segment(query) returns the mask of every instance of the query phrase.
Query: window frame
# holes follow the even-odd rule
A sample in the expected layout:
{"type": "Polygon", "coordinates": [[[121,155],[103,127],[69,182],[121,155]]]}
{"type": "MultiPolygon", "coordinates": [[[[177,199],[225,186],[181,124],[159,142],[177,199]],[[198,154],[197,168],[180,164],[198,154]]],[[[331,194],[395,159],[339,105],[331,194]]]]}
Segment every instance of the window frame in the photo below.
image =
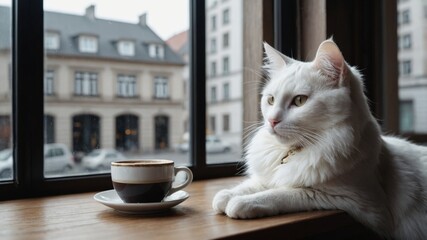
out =
{"type": "Polygon", "coordinates": [[[153,99],[170,99],[170,92],[169,87],[170,83],[169,82],[169,78],[165,76],[154,76],[153,81],[153,88],[154,86],[153,93],[153,99]]]}
{"type": "Polygon", "coordinates": [[[80,97],[98,97],[99,95],[99,73],[91,71],[75,71],[74,74],[74,95],[80,97]]]}
{"type": "Polygon", "coordinates": [[[59,50],[60,48],[60,35],[59,33],[55,31],[51,31],[47,30],[44,36],[45,37],[44,44],[46,50],[59,50]],[[48,40],[49,38],[49,41],[45,41],[48,40]]]}
{"type": "Polygon", "coordinates": [[[50,96],[55,95],[55,70],[47,68],[45,72],[44,79],[44,95],[46,96],[50,96]]]}
{"type": "Polygon", "coordinates": [[[129,40],[121,40],[117,42],[117,50],[121,56],[123,56],[130,57],[135,56],[135,41],[129,40]]]}
{"type": "Polygon", "coordinates": [[[90,54],[94,53],[98,53],[99,49],[99,40],[97,36],[91,35],[81,34],[83,35],[79,35],[78,40],[78,46],[79,52],[84,53],[90,53],[90,54]]]}
{"type": "Polygon", "coordinates": [[[138,97],[137,89],[138,89],[137,83],[137,79],[135,74],[117,74],[116,83],[116,96],[119,98],[134,98],[138,97]]]}

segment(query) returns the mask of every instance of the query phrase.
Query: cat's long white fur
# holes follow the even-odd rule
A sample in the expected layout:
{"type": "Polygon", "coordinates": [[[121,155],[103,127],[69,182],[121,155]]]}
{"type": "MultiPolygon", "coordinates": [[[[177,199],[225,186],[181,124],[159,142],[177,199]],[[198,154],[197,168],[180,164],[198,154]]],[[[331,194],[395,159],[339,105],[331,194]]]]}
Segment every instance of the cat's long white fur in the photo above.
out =
{"type": "MultiPolygon", "coordinates": [[[[395,137],[383,136],[375,119],[371,114],[364,92],[362,78],[357,69],[350,67],[344,62],[345,69],[335,68],[337,72],[333,74],[326,74],[316,61],[305,63],[293,60],[289,65],[284,62],[278,67],[278,58],[282,56],[268,45],[267,58],[275,59],[275,66],[268,69],[270,80],[263,91],[261,106],[265,124],[253,136],[246,148],[246,160],[248,180],[231,189],[226,189],[217,193],[213,200],[213,209],[234,218],[254,218],[315,209],[342,209],[360,222],[386,238],[401,239],[427,239],[427,148],[413,144],[395,137]],[[305,105],[301,107],[292,106],[292,98],[297,94],[309,95],[305,105]],[[281,160],[285,157],[290,148],[297,145],[303,148],[290,158],[287,164],[281,164],[281,160]],[[280,119],[280,123],[273,128],[268,121],[269,117],[280,119]],[[275,104],[271,105],[266,101],[266,96],[274,96],[275,104]]],[[[327,40],[319,47],[318,56],[322,62],[330,60],[327,71],[338,61],[344,60],[335,44],[332,40],[327,40]]]]}

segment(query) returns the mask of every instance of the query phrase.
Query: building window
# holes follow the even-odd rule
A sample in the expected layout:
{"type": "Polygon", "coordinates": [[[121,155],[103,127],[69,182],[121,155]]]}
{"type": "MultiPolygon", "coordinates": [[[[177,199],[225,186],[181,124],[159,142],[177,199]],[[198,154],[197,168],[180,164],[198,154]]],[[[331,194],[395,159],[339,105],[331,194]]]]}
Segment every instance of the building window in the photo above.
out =
{"type": "Polygon", "coordinates": [[[412,71],[411,60],[404,60],[406,61],[402,61],[400,65],[400,75],[404,76],[409,75],[410,75],[412,71]]]}
{"type": "Polygon", "coordinates": [[[163,59],[164,57],[164,46],[160,44],[150,44],[149,47],[149,53],[150,57],[154,58],[158,58],[163,59]]]}
{"type": "Polygon", "coordinates": [[[55,142],[54,133],[55,128],[54,123],[54,117],[50,115],[45,115],[44,118],[44,143],[53,143],[55,142]]]}
{"type": "Polygon", "coordinates": [[[84,96],[97,96],[98,94],[98,75],[97,73],[87,72],[76,72],[75,75],[75,86],[74,84],[75,91],[75,95],[84,96]]]}
{"type": "Polygon", "coordinates": [[[98,52],[98,41],[97,37],[91,36],[80,36],[79,39],[79,50],[80,52],[89,53],[94,53],[98,52]]]}
{"type": "Polygon", "coordinates": [[[59,35],[58,33],[52,32],[46,32],[45,35],[44,41],[45,49],[52,50],[58,50],[60,46],[59,35]]]}
{"type": "Polygon", "coordinates": [[[217,75],[216,66],[216,62],[214,61],[212,62],[211,63],[211,77],[215,77],[217,75]]]}
{"type": "Polygon", "coordinates": [[[136,77],[133,75],[125,75],[119,74],[117,78],[117,95],[120,97],[135,97],[136,95],[136,77]]]}
{"type": "Polygon", "coordinates": [[[229,57],[224,57],[223,60],[223,74],[228,74],[229,72],[229,57]]]}
{"type": "Polygon", "coordinates": [[[214,14],[211,18],[211,30],[214,31],[215,31],[217,27],[216,26],[216,17],[214,14]]]}
{"type": "Polygon", "coordinates": [[[410,49],[412,44],[411,37],[410,33],[405,35],[404,34],[400,40],[401,42],[401,48],[404,49],[410,49]]]}
{"type": "Polygon", "coordinates": [[[117,45],[118,51],[120,55],[125,56],[134,56],[135,54],[135,43],[132,41],[119,41],[117,45]]]}
{"type": "Polygon", "coordinates": [[[217,49],[216,44],[216,40],[217,39],[213,38],[211,40],[211,49],[210,47],[211,53],[215,53],[217,49]]]}
{"type": "Polygon", "coordinates": [[[210,116],[209,118],[210,122],[209,120],[210,124],[210,129],[212,134],[215,134],[216,130],[216,120],[215,116],[210,116]]]}
{"type": "Polygon", "coordinates": [[[223,24],[225,25],[229,23],[230,21],[230,17],[229,15],[230,11],[229,9],[225,9],[223,12],[223,24]]]}
{"type": "Polygon", "coordinates": [[[225,132],[229,132],[230,130],[230,115],[228,114],[224,114],[223,117],[223,131],[225,132]]]}
{"type": "Polygon", "coordinates": [[[414,132],[414,110],[413,101],[411,100],[407,100],[405,101],[401,101],[399,110],[400,112],[400,132],[403,133],[407,133],[414,132]]]}
{"type": "Polygon", "coordinates": [[[52,70],[48,70],[45,72],[44,81],[44,94],[47,95],[53,95],[54,93],[54,71],[52,70]]]}
{"type": "Polygon", "coordinates": [[[154,98],[157,99],[164,99],[169,98],[168,79],[165,77],[155,77],[154,80],[154,98]]]}
{"type": "Polygon", "coordinates": [[[230,98],[230,91],[229,87],[230,89],[229,85],[230,87],[229,83],[224,83],[223,86],[223,99],[225,100],[229,100],[230,98]]]}
{"type": "Polygon", "coordinates": [[[211,86],[211,102],[213,103],[217,102],[217,89],[214,85],[212,88],[211,86]]]}
{"type": "Polygon", "coordinates": [[[400,24],[406,24],[410,23],[410,10],[408,9],[409,10],[405,10],[401,12],[401,15],[400,24]]]}
{"type": "Polygon", "coordinates": [[[224,33],[223,36],[223,48],[225,48],[229,47],[229,33],[224,33]]]}

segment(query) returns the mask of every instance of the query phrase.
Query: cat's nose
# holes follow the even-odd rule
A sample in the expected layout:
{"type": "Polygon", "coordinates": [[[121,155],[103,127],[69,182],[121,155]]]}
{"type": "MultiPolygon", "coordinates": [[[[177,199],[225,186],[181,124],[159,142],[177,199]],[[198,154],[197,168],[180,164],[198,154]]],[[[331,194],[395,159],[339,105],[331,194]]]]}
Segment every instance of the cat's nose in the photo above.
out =
{"type": "Polygon", "coordinates": [[[269,120],[271,127],[273,127],[274,128],[277,124],[281,122],[280,120],[274,119],[269,119],[269,120]]]}

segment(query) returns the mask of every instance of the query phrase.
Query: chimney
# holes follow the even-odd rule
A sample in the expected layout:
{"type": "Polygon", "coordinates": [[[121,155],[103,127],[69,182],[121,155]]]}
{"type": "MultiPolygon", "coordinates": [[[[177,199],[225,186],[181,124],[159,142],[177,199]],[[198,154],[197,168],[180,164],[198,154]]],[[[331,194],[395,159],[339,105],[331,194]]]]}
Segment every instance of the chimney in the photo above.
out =
{"type": "Polygon", "coordinates": [[[145,26],[143,27],[147,26],[147,13],[143,13],[143,14],[139,16],[139,25],[141,26],[145,26]]]}
{"type": "Polygon", "coordinates": [[[86,8],[85,12],[85,16],[89,19],[91,20],[95,20],[95,5],[90,5],[90,6],[86,8]]]}

